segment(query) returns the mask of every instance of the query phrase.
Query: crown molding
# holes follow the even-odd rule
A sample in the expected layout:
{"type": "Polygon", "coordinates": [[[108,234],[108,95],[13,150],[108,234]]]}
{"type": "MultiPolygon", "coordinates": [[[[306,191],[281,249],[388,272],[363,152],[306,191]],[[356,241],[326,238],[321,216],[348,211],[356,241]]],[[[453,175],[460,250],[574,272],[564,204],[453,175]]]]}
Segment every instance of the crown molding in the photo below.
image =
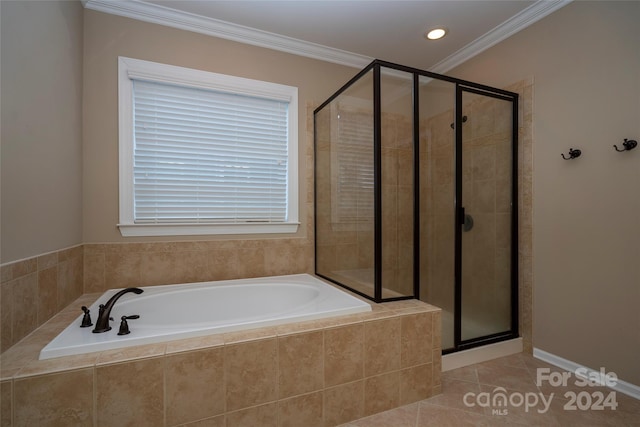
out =
{"type": "MultiPolygon", "coordinates": [[[[83,5],[88,9],[194,32],[252,45],[271,49],[360,69],[369,64],[374,58],[280,35],[215,19],[201,16],[137,0],[82,0],[83,5]]],[[[532,5],[435,65],[428,70],[442,74],[498,43],[571,2],[573,0],[539,0],[532,5]]]]}
{"type": "Polygon", "coordinates": [[[568,4],[573,0],[539,0],[530,6],[464,47],[435,65],[428,70],[435,73],[443,74],[468,60],[527,27],[568,4]]]}
{"type": "Polygon", "coordinates": [[[185,30],[256,46],[262,47],[357,68],[363,68],[371,62],[373,58],[288,37],[219,20],[172,9],[162,6],[143,2],[136,0],[84,0],[84,5],[88,9],[185,30]]]}

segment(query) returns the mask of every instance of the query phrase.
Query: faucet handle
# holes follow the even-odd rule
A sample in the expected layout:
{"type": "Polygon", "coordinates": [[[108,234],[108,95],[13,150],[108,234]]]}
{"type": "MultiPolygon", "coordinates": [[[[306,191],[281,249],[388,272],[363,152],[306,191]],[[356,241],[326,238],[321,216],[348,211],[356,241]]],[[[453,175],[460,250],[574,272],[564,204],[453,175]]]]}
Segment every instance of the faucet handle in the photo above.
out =
{"type": "Polygon", "coordinates": [[[121,318],[121,322],[119,331],[117,335],[126,335],[130,333],[127,320],[130,319],[137,319],[141,317],[138,315],[131,315],[129,316],[122,316],[121,318]]]}
{"type": "Polygon", "coordinates": [[[82,328],[93,326],[90,315],[90,311],[86,306],[82,306],[82,311],[83,309],[84,314],[81,325],[82,328]]]}

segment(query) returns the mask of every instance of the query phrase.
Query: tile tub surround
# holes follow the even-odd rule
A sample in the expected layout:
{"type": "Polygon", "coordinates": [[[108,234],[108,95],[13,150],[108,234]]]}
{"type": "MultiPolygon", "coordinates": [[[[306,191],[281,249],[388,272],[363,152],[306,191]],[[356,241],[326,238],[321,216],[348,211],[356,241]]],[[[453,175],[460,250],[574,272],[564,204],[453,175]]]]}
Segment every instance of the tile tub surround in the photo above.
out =
{"type": "Polygon", "coordinates": [[[46,322],[62,309],[83,294],[84,246],[77,246],[6,264],[0,267],[0,352],[3,352],[46,322]]]}
{"type": "Polygon", "coordinates": [[[272,426],[333,426],[428,398],[440,392],[441,354],[440,341],[440,309],[416,300],[401,301],[373,306],[372,312],[251,330],[39,361],[37,357],[42,347],[78,315],[78,306],[90,304],[100,295],[96,294],[85,294],[38,329],[0,356],[2,405],[2,425],[72,425],[76,426],[143,425],[166,426],[183,425],[272,426]]]}

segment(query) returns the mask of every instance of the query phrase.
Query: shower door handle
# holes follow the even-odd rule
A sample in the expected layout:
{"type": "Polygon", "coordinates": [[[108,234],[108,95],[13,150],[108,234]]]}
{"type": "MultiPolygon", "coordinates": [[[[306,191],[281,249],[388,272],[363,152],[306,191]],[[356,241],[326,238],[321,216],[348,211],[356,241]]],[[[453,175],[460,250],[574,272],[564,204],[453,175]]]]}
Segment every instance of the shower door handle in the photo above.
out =
{"type": "Polygon", "coordinates": [[[460,224],[463,228],[463,231],[466,232],[470,231],[473,227],[474,223],[473,219],[471,215],[465,213],[465,208],[461,206],[460,211],[460,224]]]}

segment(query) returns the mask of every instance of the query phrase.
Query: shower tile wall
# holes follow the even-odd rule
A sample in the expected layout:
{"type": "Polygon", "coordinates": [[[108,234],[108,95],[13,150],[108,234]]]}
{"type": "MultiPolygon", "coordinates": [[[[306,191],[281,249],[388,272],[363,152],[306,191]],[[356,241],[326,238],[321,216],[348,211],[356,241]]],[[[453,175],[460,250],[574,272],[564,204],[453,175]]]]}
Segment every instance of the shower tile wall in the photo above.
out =
{"type": "MultiPolygon", "coordinates": [[[[512,158],[511,139],[512,127],[510,115],[495,114],[501,101],[489,98],[469,102],[463,109],[469,120],[463,126],[463,158],[465,159],[462,173],[463,203],[467,212],[473,212],[475,226],[471,232],[465,233],[462,257],[462,280],[464,288],[463,303],[465,305],[464,316],[474,321],[480,327],[492,325],[489,330],[510,330],[511,240],[511,171],[512,158]]],[[[469,334],[476,336],[480,332],[474,331],[469,334]]]]}
{"type": "Polygon", "coordinates": [[[382,183],[382,250],[383,254],[382,277],[382,286],[391,293],[395,292],[398,296],[413,295],[413,207],[414,191],[413,140],[412,123],[411,118],[400,114],[384,113],[382,120],[382,183]]]}
{"type": "Polygon", "coordinates": [[[453,313],[454,254],[453,250],[454,234],[454,152],[453,148],[454,140],[453,131],[450,126],[454,119],[452,111],[447,111],[421,121],[420,126],[420,212],[421,278],[420,276],[421,300],[430,301],[448,313],[453,313]]]}

